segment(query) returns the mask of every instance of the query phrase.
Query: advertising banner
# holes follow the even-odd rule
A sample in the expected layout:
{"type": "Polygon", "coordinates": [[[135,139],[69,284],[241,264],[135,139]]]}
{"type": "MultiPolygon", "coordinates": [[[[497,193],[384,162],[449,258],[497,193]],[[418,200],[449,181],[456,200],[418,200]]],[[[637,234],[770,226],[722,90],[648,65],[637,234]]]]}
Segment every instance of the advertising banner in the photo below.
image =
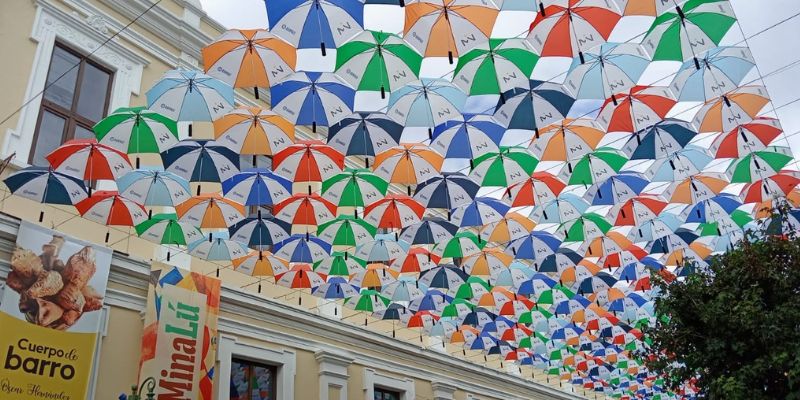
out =
{"type": "Polygon", "coordinates": [[[212,400],[214,368],[217,347],[216,343],[221,281],[217,279],[156,262],[152,269],[149,286],[147,308],[145,316],[145,329],[142,340],[142,355],[139,382],[151,377],[156,380],[156,400],[185,399],[212,400]]]}
{"type": "Polygon", "coordinates": [[[101,325],[102,307],[111,263],[112,251],[27,222],[21,221],[16,246],[10,261],[11,268],[0,302],[0,352],[2,359],[0,374],[0,398],[31,399],[83,400],[89,398],[88,386],[92,376],[98,331],[101,325]]]}

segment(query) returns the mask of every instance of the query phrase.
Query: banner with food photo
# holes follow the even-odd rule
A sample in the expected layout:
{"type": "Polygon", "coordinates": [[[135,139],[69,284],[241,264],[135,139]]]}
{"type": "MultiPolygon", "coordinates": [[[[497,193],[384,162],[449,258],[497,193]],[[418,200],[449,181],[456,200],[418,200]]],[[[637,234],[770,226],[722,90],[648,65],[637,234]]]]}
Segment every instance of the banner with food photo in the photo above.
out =
{"type": "Polygon", "coordinates": [[[154,263],[151,270],[142,346],[139,382],[143,382],[149,378],[156,379],[155,391],[156,397],[207,400],[213,399],[213,384],[217,345],[217,322],[219,311],[221,280],[161,263],[154,263]]]}
{"type": "Polygon", "coordinates": [[[15,399],[47,399],[80,400],[88,398],[88,388],[94,363],[96,342],[101,323],[103,301],[107,284],[112,255],[111,249],[98,246],[22,220],[17,237],[16,247],[11,256],[10,269],[0,303],[0,350],[2,357],[0,373],[1,399],[6,394],[15,399]]]}

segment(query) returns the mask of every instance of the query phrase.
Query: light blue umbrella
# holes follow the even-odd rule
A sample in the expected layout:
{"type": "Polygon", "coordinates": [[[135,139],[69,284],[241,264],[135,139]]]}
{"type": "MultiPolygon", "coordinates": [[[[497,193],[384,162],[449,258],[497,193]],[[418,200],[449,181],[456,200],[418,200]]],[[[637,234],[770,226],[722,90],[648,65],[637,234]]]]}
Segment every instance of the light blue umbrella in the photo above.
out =
{"type": "Polygon", "coordinates": [[[386,262],[403,256],[408,251],[409,245],[408,243],[397,239],[393,234],[377,234],[374,241],[365,243],[359,246],[356,252],[355,256],[359,258],[370,262],[377,261],[381,261],[386,262]]]}
{"type": "Polygon", "coordinates": [[[717,47],[709,50],[699,61],[699,70],[693,59],[683,63],[670,85],[670,89],[678,95],[678,101],[708,101],[718,97],[741,85],[743,80],[755,66],[755,61],[748,47],[717,47]]]}
{"type": "Polygon", "coordinates": [[[650,63],[649,56],[639,44],[631,43],[605,43],[601,45],[583,53],[583,59],[578,57],[574,58],[567,75],[564,86],[574,94],[577,99],[589,99],[604,100],[610,97],[616,105],[615,94],[625,91],[635,86],[641,76],[650,63]]]}
{"type": "Polygon", "coordinates": [[[531,267],[517,260],[515,260],[506,268],[491,276],[491,283],[497,286],[519,288],[522,283],[532,278],[535,272],[531,267]]]}
{"type": "Polygon", "coordinates": [[[560,224],[572,220],[579,218],[589,208],[589,203],[581,197],[571,193],[563,193],[554,200],[549,201],[543,204],[535,206],[529,217],[536,223],[556,223],[560,224]]]}
{"type": "Polygon", "coordinates": [[[279,36],[297,48],[320,48],[323,56],[327,54],[326,50],[337,47],[363,30],[363,0],[280,0],[276,1],[265,1],[270,31],[279,36]]]}
{"type": "MultiPolygon", "coordinates": [[[[169,71],[147,91],[148,108],[176,121],[211,121],[219,118],[234,108],[234,91],[232,87],[221,81],[204,74],[199,71],[179,69],[169,71]]],[[[191,124],[189,133],[191,137],[191,124]]]]}
{"type": "Polygon", "coordinates": [[[196,257],[209,261],[228,261],[246,256],[249,252],[246,246],[242,243],[238,241],[229,239],[227,232],[218,232],[209,235],[209,239],[201,239],[189,245],[189,254],[196,257]]]}
{"type": "Polygon", "coordinates": [[[408,127],[426,127],[431,138],[433,133],[433,128],[459,116],[467,100],[467,95],[456,86],[444,79],[422,79],[408,84],[392,92],[389,99],[388,115],[408,127]]]}
{"type": "Polygon", "coordinates": [[[674,182],[681,181],[689,177],[700,173],[713,159],[704,149],[696,147],[687,147],[664,158],[656,159],[654,163],[645,171],[645,176],[649,178],[652,182],[674,182]]]}
{"type": "Polygon", "coordinates": [[[464,114],[434,127],[431,147],[446,158],[455,158],[474,159],[490,152],[499,152],[499,146],[506,129],[498,123],[493,117],[487,115],[471,114],[464,114]]]}
{"type": "Polygon", "coordinates": [[[653,219],[645,222],[636,228],[631,230],[629,237],[634,242],[648,241],[653,241],[671,234],[677,230],[684,222],[675,214],[666,212],[653,219]]]}
{"type": "Polygon", "coordinates": [[[139,169],[131,171],[117,180],[118,191],[122,196],[145,206],[161,206],[172,207],[183,202],[191,197],[189,182],[185,179],[177,175],[170,172],[151,169],[139,169]]]}
{"type": "Polygon", "coordinates": [[[427,291],[427,287],[418,283],[415,276],[401,276],[398,280],[382,287],[381,292],[384,296],[388,297],[392,302],[410,302],[425,295],[427,291]]]}
{"type": "Polygon", "coordinates": [[[352,113],[356,91],[333,73],[307,72],[297,71],[271,88],[271,101],[273,110],[296,125],[311,125],[314,133],[318,125],[329,127],[341,121],[352,113]]]}

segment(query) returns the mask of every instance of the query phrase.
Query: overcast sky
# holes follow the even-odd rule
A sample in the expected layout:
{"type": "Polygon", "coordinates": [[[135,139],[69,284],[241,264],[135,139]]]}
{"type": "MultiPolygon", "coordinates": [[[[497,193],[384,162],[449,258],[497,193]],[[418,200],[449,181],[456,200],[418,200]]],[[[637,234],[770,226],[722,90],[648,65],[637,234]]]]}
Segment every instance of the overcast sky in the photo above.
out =
{"type": "MultiPolygon", "coordinates": [[[[800,12],[800,0],[730,0],[762,74],[769,76],[764,80],[785,130],[796,156],[800,156],[800,101],[784,106],[800,97],[800,64],[777,73],[773,73],[796,61],[800,56],[800,16],[754,37],[752,35],[788,17],[800,12]]],[[[263,0],[200,0],[206,12],[224,25],[233,28],[267,28],[266,13],[263,0]]],[[[395,18],[397,7],[369,5],[366,10],[365,19],[366,28],[388,32],[400,32],[403,27],[403,17],[395,18]]],[[[526,30],[534,15],[523,13],[504,13],[498,22],[493,36],[502,37],[515,36],[526,30]]],[[[298,69],[332,70],[334,57],[320,58],[318,50],[309,50],[299,58],[298,69]]],[[[611,41],[624,41],[649,27],[650,20],[637,17],[628,17],[625,26],[627,31],[617,30],[612,35],[611,41]]],[[[422,76],[439,77],[447,74],[451,69],[446,60],[426,61],[423,67],[422,76]]],[[[664,76],[674,66],[654,65],[642,78],[654,80],[664,76]]],[[[541,78],[550,77],[563,66],[541,63],[533,73],[541,78]]],[[[740,29],[736,24],[721,44],[733,44],[742,40],[740,29]]]]}

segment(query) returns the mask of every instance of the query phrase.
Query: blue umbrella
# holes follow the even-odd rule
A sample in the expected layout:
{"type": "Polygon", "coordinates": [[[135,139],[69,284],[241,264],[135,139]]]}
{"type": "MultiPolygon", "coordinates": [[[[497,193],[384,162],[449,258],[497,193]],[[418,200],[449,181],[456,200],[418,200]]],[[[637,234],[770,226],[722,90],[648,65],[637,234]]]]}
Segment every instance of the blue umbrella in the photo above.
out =
{"type": "Polygon", "coordinates": [[[571,193],[565,193],[560,195],[555,199],[547,202],[541,205],[535,206],[530,215],[531,219],[538,223],[564,223],[579,218],[589,208],[589,203],[581,197],[571,193]]]}
{"type": "Polygon", "coordinates": [[[463,325],[478,326],[484,326],[487,324],[492,322],[497,319],[497,315],[494,313],[482,307],[479,307],[464,316],[462,323],[463,325]]]}
{"type": "Polygon", "coordinates": [[[214,141],[206,140],[183,140],[170,149],[161,153],[162,160],[167,171],[175,174],[191,182],[222,182],[232,177],[239,172],[239,155],[226,147],[219,145],[214,141]]]}
{"type": "Polygon", "coordinates": [[[687,223],[699,223],[703,224],[712,223],[716,223],[718,231],[728,232],[732,228],[737,226],[732,220],[730,215],[742,204],[739,198],[730,194],[720,194],[711,198],[700,201],[687,210],[685,214],[687,223]]]}
{"type": "Polygon", "coordinates": [[[686,146],[687,147],[664,158],[656,159],[654,163],[646,170],[645,175],[650,177],[651,182],[678,182],[700,173],[714,159],[706,150],[699,148],[686,146]]]}
{"type": "Polygon", "coordinates": [[[296,72],[271,88],[271,99],[273,110],[280,114],[293,123],[299,125],[312,125],[312,131],[316,132],[316,125],[331,126],[339,122],[352,113],[355,96],[355,91],[333,73],[319,72],[296,72]]]}
{"type": "Polygon", "coordinates": [[[462,173],[445,173],[441,175],[430,179],[417,185],[413,198],[428,208],[436,208],[449,210],[468,203],[474,199],[480,187],[477,183],[462,173]]]}
{"type": "Polygon", "coordinates": [[[574,58],[567,75],[564,86],[569,90],[579,99],[589,99],[604,100],[610,97],[616,105],[614,94],[633,88],[650,63],[649,57],[641,46],[636,43],[604,43],[584,53],[579,57],[574,58]]]}
{"type": "Polygon", "coordinates": [[[285,240],[275,244],[274,254],[278,257],[293,262],[312,264],[329,256],[331,249],[331,245],[316,237],[308,234],[304,235],[296,234],[285,240]]]}
{"type": "Polygon", "coordinates": [[[557,283],[557,282],[545,274],[538,273],[521,284],[517,290],[517,294],[525,296],[529,296],[538,295],[545,291],[553,288],[557,283]]]}
{"type": "Polygon", "coordinates": [[[185,179],[171,172],[147,169],[138,169],[132,171],[121,177],[116,181],[119,192],[122,196],[145,206],[163,206],[172,207],[183,202],[191,197],[191,193],[189,182],[185,179]]]}
{"type": "Polygon", "coordinates": [[[270,31],[284,39],[298,49],[320,47],[323,57],[327,54],[326,49],[338,47],[363,29],[363,0],[289,0],[265,1],[270,31]]]}
{"type": "Polygon", "coordinates": [[[622,150],[631,155],[630,160],[648,160],[664,158],[681,150],[697,135],[696,131],[690,123],[684,121],[673,119],[665,119],[652,126],[635,133],[622,150]]]}
{"type": "Polygon", "coordinates": [[[404,228],[400,236],[400,239],[413,245],[420,244],[429,244],[433,245],[446,242],[453,238],[458,230],[457,226],[441,218],[433,217],[425,217],[422,221],[404,228]]]}
{"type": "Polygon", "coordinates": [[[579,284],[579,293],[593,293],[604,290],[614,286],[617,282],[617,279],[613,276],[604,271],[600,271],[595,276],[587,277],[579,284]]]}
{"type": "Polygon", "coordinates": [[[592,206],[605,205],[611,205],[620,204],[634,197],[638,196],[650,182],[638,174],[628,173],[622,173],[610,177],[603,182],[594,186],[587,192],[587,196],[592,197],[592,206]]]}
{"type": "MultiPolygon", "coordinates": [[[[212,121],[218,119],[234,108],[234,90],[228,84],[197,71],[179,69],[169,71],[147,91],[148,108],[176,121],[212,121]]],[[[189,136],[193,135],[190,123],[189,128],[189,136]]]]}
{"type": "Polygon", "coordinates": [[[434,127],[458,116],[466,103],[467,95],[456,86],[444,79],[423,79],[408,84],[392,92],[389,99],[387,115],[408,127],[427,127],[429,136],[432,137],[434,127]]]}
{"type": "Polygon", "coordinates": [[[476,197],[474,200],[452,210],[452,221],[461,227],[482,226],[501,220],[511,207],[500,200],[488,197],[476,197]]]}
{"type": "Polygon", "coordinates": [[[265,169],[248,169],[236,174],[230,178],[222,182],[222,189],[225,197],[238,203],[248,206],[252,206],[273,205],[289,198],[292,193],[292,182],[285,178],[276,174],[269,170],[265,169]]]}
{"type": "Polygon", "coordinates": [[[456,158],[473,159],[490,152],[499,152],[499,146],[506,129],[490,116],[475,114],[465,114],[460,117],[436,126],[433,131],[431,147],[446,158],[456,158]]]}
{"type": "Polygon", "coordinates": [[[268,247],[289,239],[292,225],[276,218],[265,218],[257,217],[255,218],[246,218],[229,227],[229,232],[232,239],[243,243],[256,250],[266,250],[268,247]]]}
{"type": "Polygon", "coordinates": [[[516,88],[506,92],[501,96],[502,101],[498,104],[494,112],[495,119],[509,129],[521,129],[538,131],[538,129],[560,120],[566,118],[575,102],[575,98],[568,94],[562,85],[543,81],[531,80],[529,88],[516,88]]]}
{"type": "MultiPolygon", "coordinates": [[[[14,173],[3,180],[13,194],[42,203],[50,204],[73,205],[88,197],[88,190],[82,180],[59,172],[54,171],[50,168],[31,166],[14,173]]],[[[40,215],[40,221],[43,216],[43,211],[40,215]]]]}
{"type": "Polygon", "coordinates": [[[330,276],[326,283],[312,289],[312,294],[325,299],[341,299],[353,297],[358,295],[360,289],[356,286],[350,284],[346,278],[335,276],[330,276]]]}
{"type": "Polygon", "coordinates": [[[539,272],[561,272],[566,269],[577,265],[584,257],[572,250],[568,249],[558,249],[557,251],[546,256],[541,262],[538,269],[539,272]]]}
{"type": "Polygon", "coordinates": [[[516,259],[535,260],[543,260],[548,256],[555,253],[561,244],[561,240],[549,232],[541,231],[534,231],[524,237],[512,241],[506,248],[506,253],[512,254],[516,259]]]}
{"type": "MultiPolygon", "coordinates": [[[[377,154],[398,145],[403,131],[403,126],[382,113],[354,113],[331,126],[328,132],[328,144],[346,156],[358,156],[373,157],[377,154]]],[[[369,167],[368,160],[365,167],[369,167]]]]}
{"type": "Polygon", "coordinates": [[[382,288],[380,293],[389,298],[393,302],[410,302],[422,296],[427,292],[427,288],[420,286],[415,277],[405,276],[401,276],[398,280],[383,287],[382,288]]]}
{"type": "Polygon", "coordinates": [[[452,288],[454,289],[466,281],[469,276],[465,272],[451,264],[443,264],[422,272],[419,278],[419,282],[432,289],[439,289],[448,290],[452,288]]]}
{"type": "Polygon", "coordinates": [[[630,234],[631,239],[635,241],[652,241],[671,234],[677,230],[683,222],[676,214],[662,212],[661,215],[638,226],[636,230],[632,230],[630,234]]]}
{"type": "Polygon", "coordinates": [[[408,308],[415,312],[424,311],[433,311],[437,312],[441,311],[444,306],[452,302],[453,298],[438,290],[433,289],[429,289],[424,295],[415,299],[409,304],[408,308]]]}
{"type": "Polygon", "coordinates": [[[747,75],[756,66],[755,61],[748,47],[717,47],[708,50],[701,60],[694,59],[684,62],[674,77],[670,87],[678,96],[678,101],[707,101],[718,97],[739,86],[747,75]],[[695,63],[699,61],[699,67],[695,63]]]}

